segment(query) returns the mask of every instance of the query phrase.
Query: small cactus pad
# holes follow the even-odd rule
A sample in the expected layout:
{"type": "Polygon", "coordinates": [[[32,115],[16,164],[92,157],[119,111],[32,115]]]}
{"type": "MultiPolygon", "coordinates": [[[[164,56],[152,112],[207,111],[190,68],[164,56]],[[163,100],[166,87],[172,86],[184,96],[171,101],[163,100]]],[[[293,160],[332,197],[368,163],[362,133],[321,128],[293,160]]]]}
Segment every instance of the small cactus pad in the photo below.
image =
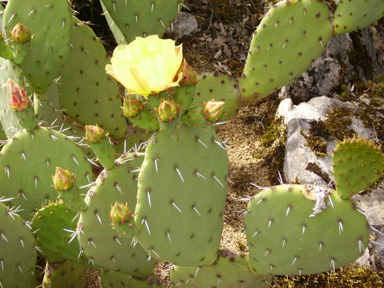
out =
{"type": "Polygon", "coordinates": [[[347,199],[356,194],[368,188],[383,176],[384,170],[384,156],[381,150],[381,147],[376,146],[374,142],[359,138],[351,138],[337,144],[336,148],[332,157],[333,165],[333,174],[337,192],[343,199],[347,199]]]}
{"type": "Polygon", "coordinates": [[[89,163],[85,158],[81,148],[72,140],[63,134],[52,129],[40,127],[31,131],[23,130],[19,132],[5,144],[0,153],[0,181],[4,194],[8,197],[14,197],[15,199],[11,201],[12,205],[19,206],[24,210],[19,213],[25,220],[30,219],[31,215],[37,210],[41,208],[42,204],[48,204],[48,200],[55,201],[58,195],[53,185],[51,176],[55,174],[56,165],[69,170],[76,176],[76,183],[80,186],[87,184],[92,180],[92,171],[89,163]]]}
{"type": "Polygon", "coordinates": [[[244,101],[251,102],[267,95],[291,81],[309,68],[314,60],[320,56],[328,41],[332,35],[332,26],[329,20],[329,10],[326,4],[320,1],[304,0],[290,0],[286,1],[282,1],[272,6],[260,23],[253,37],[244,70],[244,76],[239,82],[240,92],[244,101]]]}
{"type": "Polygon", "coordinates": [[[334,17],[333,21],[335,34],[339,34],[351,32],[365,27],[371,24],[377,20],[384,16],[384,0],[340,0],[334,13],[334,17]]]}
{"type": "Polygon", "coordinates": [[[183,124],[174,126],[170,125],[153,136],[148,142],[144,161],[140,171],[135,221],[138,231],[136,237],[141,245],[146,249],[151,256],[183,266],[195,266],[212,264],[216,260],[223,226],[223,217],[227,188],[227,178],[228,161],[224,145],[216,135],[212,127],[202,128],[193,128],[183,124]]]}
{"type": "Polygon", "coordinates": [[[194,101],[191,106],[200,105],[202,101],[207,102],[213,99],[217,101],[225,101],[223,115],[220,121],[224,121],[228,120],[233,117],[236,113],[239,107],[238,98],[238,92],[235,80],[234,80],[227,75],[223,75],[217,76],[212,73],[205,73],[198,77],[199,82],[197,83],[195,96],[194,101]]]}
{"type": "Polygon", "coordinates": [[[318,273],[336,269],[356,260],[363,254],[368,243],[369,225],[364,215],[359,212],[351,200],[342,200],[332,189],[310,185],[280,185],[263,190],[259,193],[249,202],[245,218],[246,234],[250,251],[249,258],[249,264],[252,272],[258,274],[297,275],[318,273]]]}
{"type": "Polygon", "coordinates": [[[129,275],[116,272],[111,271],[107,272],[101,272],[101,282],[103,288],[119,288],[123,287],[146,288],[159,288],[163,287],[158,283],[157,279],[152,276],[150,276],[145,279],[135,278],[129,275]]]}
{"type": "Polygon", "coordinates": [[[74,17],[73,18],[73,27],[71,30],[71,48],[68,60],[61,72],[61,77],[59,81],[60,106],[69,117],[82,124],[93,125],[97,124],[109,133],[110,136],[118,139],[123,137],[125,132],[128,128],[127,122],[120,108],[122,101],[119,96],[118,86],[115,80],[105,73],[105,66],[108,62],[107,55],[101,41],[97,38],[92,29],[74,17]]]}
{"type": "MultiPolygon", "coordinates": [[[[155,262],[152,260],[147,262],[147,253],[142,249],[140,245],[134,245],[130,234],[123,238],[112,228],[110,216],[111,207],[116,202],[127,203],[133,212],[136,203],[138,168],[140,167],[143,160],[143,154],[135,154],[124,155],[116,161],[117,164],[115,168],[110,170],[104,170],[99,176],[95,184],[88,192],[86,198],[88,208],[81,214],[78,226],[80,246],[93,264],[101,266],[105,269],[114,271],[118,270],[122,273],[129,274],[138,277],[146,277],[152,274],[155,262]]],[[[132,233],[135,227],[131,227],[132,233]]]]}
{"type": "Polygon", "coordinates": [[[48,88],[53,80],[58,77],[60,71],[67,59],[70,49],[69,43],[70,39],[71,18],[72,16],[68,0],[31,0],[27,1],[21,0],[9,0],[3,14],[5,15],[3,20],[6,37],[10,37],[9,33],[17,23],[21,23],[27,26],[30,30],[33,36],[30,42],[29,53],[21,63],[21,68],[28,81],[36,93],[44,93],[48,88]]]}
{"type": "Polygon", "coordinates": [[[67,288],[69,287],[84,288],[88,287],[87,282],[86,266],[80,263],[76,263],[69,260],[66,260],[62,262],[46,262],[45,272],[41,288],[67,288]]]}
{"type": "Polygon", "coordinates": [[[84,254],[80,253],[80,248],[77,239],[71,239],[71,231],[76,231],[76,221],[72,221],[76,218],[77,213],[63,204],[55,202],[56,203],[51,203],[38,211],[32,219],[31,226],[34,232],[39,249],[46,259],[51,262],[62,261],[66,259],[76,262],[81,262],[87,265],[88,261],[84,254]]]}
{"type": "Polygon", "coordinates": [[[135,39],[136,36],[144,37],[155,34],[159,35],[161,37],[174,19],[178,14],[184,1],[182,0],[143,0],[139,1],[131,0],[120,1],[110,0],[102,0],[101,2],[106,13],[109,24],[118,44],[128,43],[135,39]],[[123,39],[119,38],[123,35],[123,39]]]}
{"type": "Polygon", "coordinates": [[[214,264],[209,266],[195,267],[187,267],[175,266],[170,275],[171,283],[177,287],[186,287],[201,288],[212,287],[235,288],[267,288],[272,281],[272,275],[253,275],[248,269],[248,258],[231,252],[223,250],[219,252],[219,257],[214,264]]]}
{"type": "Polygon", "coordinates": [[[0,287],[17,287],[19,288],[26,287],[26,284],[31,282],[34,276],[32,274],[34,270],[37,257],[37,250],[35,247],[35,239],[29,228],[24,224],[24,220],[18,215],[16,211],[0,203],[0,287]]]}

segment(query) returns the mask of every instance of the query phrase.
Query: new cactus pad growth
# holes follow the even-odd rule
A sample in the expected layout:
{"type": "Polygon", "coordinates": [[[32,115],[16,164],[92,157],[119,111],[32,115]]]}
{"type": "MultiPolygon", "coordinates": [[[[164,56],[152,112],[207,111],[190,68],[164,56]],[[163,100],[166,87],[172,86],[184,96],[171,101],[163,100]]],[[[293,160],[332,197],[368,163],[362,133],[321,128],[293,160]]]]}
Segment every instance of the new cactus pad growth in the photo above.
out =
{"type": "Polygon", "coordinates": [[[383,176],[384,170],[384,156],[381,150],[381,147],[377,146],[373,141],[368,141],[361,138],[354,138],[350,139],[346,139],[342,142],[338,143],[332,157],[333,165],[333,173],[335,180],[336,191],[338,192],[343,199],[348,199],[361,191],[370,189],[373,184],[383,176]]]}

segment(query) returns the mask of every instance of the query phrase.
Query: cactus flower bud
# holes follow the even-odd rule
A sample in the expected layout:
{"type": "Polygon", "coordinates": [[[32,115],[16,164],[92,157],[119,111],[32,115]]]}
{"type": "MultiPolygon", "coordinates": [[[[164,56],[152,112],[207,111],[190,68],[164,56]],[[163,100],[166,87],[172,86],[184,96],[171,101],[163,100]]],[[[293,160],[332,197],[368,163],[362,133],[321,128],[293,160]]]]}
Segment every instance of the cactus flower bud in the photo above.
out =
{"type": "Polygon", "coordinates": [[[75,177],[69,170],[65,170],[59,167],[56,167],[55,175],[51,177],[53,181],[53,186],[57,191],[61,192],[70,190],[73,186],[75,181],[75,177]]]}
{"type": "Polygon", "coordinates": [[[10,92],[10,106],[11,110],[16,111],[18,110],[21,111],[25,109],[32,104],[25,90],[16,83],[13,81],[9,79],[7,83],[7,87],[10,92]]]}
{"type": "Polygon", "coordinates": [[[132,118],[136,116],[143,110],[143,106],[141,101],[130,97],[128,98],[124,98],[123,108],[122,106],[124,116],[128,118],[132,118]]]}
{"type": "Polygon", "coordinates": [[[19,23],[15,25],[11,32],[10,31],[12,41],[18,44],[23,44],[27,42],[32,38],[30,29],[26,26],[23,24],[19,23]]]}
{"type": "Polygon", "coordinates": [[[213,99],[206,103],[202,102],[204,106],[203,111],[205,118],[208,122],[213,123],[217,122],[221,117],[222,116],[224,111],[223,108],[225,102],[223,101],[216,101],[213,99]]]}
{"type": "Polygon", "coordinates": [[[99,143],[105,135],[104,130],[96,124],[96,126],[92,125],[88,125],[84,126],[85,134],[86,136],[83,138],[90,144],[99,143]]]}
{"type": "Polygon", "coordinates": [[[164,122],[172,122],[178,115],[178,110],[179,110],[174,100],[168,100],[162,99],[160,105],[157,110],[159,118],[164,122]]]}
{"type": "Polygon", "coordinates": [[[109,214],[112,221],[114,225],[118,225],[123,224],[129,221],[132,216],[129,208],[128,203],[124,203],[126,204],[115,202],[115,204],[111,206],[110,214],[109,214]]]}
{"type": "Polygon", "coordinates": [[[178,74],[177,75],[181,72],[183,76],[183,77],[180,82],[181,85],[184,86],[189,86],[196,85],[197,83],[197,74],[187,62],[184,58],[182,63],[178,74]]]}

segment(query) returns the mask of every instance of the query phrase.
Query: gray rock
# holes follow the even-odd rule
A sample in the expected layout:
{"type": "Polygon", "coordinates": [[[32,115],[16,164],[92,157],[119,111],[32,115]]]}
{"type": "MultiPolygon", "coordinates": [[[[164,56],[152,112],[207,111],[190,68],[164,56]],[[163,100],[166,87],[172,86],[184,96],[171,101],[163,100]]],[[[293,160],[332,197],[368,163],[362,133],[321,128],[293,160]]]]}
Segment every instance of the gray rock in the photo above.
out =
{"type": "Polygon", "coordinates": [[[279,96],[282,98],[292,98],[294,104],[305,102],[314,97],[325,95],[329,97],[334,97],[342,84],[345,84],[349,90],[354,84],[357,76],[363,82],[371,80],[374,75],[381,75],[384,71],[384,66],[374,42],[371,31],[372,27],[367,27],[351,34],[341,34],[331,38],[321,57],[315,60],[310,68],[299,77],[281,89],[279,96]],[[361,67],[351,55],[357,55],[365,67],[361,67]],[[367,71],[370,66],[372,71],[367,71]]]}
{"type": "Polygon", "coordinates": [[[181,38],[185,36],[190,36],[195,32],[198,30],[198,23],[196,19],[192,14],[185,12],[180,12],[176,18],[172,23],[170,28],[168,28],[167,33],[172,34],[174,34],[176,37],[181,38]]]}

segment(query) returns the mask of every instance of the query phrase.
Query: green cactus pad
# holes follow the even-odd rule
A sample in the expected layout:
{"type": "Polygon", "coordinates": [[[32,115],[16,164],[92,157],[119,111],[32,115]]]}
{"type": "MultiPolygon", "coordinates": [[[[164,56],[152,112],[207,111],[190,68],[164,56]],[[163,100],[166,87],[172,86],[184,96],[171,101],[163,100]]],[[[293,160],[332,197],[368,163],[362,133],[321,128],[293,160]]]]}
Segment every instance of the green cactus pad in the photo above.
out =
{"type": "Polygon", "coordinates": [[[250,253],[249,264],[252,272],[258,274],[292,275],[311,274],[334,270],[356,260],[363,254],[368,244],[369,226],[365,216],[359,213],[351,200],[342,200],[333,189],[309,185],[281,185],[266,189],[259,193],[249,202],[245,218],[246,234],[250,253]]]}
{"type": "Polygon", "coordinates": [[[352,196],[362,191],[367,189],[383,176],[384,170],[384,156],[381,150],[381,147],[376,146],[374,142],[359,138],[354,138],[352,139],[347,139],[337,144],[336,148],[332,157],[333,165],[333,175],[335,180],[336,190],[339,195],[344,199],[348,199],[352,196]]]}
{"type": "Polygon", "coordinates": [[[80,263],[73,262],[68,260],[61,262],[46,262],[45,272],[41,288],[65,288],[69,287],[84,288],[88,287],[87,282],[86,266],[80,263]]]}
{"type": "MultiPolygon", "coordinates": [[[[143,160],[143,154],[127,154],[118,159],[116,167],[110,170],[104,170],[97,179],[96,185],[89,190],[86,198],[89,207],[81,214],[78,226],[79,231],[78,236],[81,247],[92,263],[100,266],[107,270],[117,271],[139,277],[146,277],[153,273],[154,261],[147,261],[147,253],[138,245],[132,246],[132,236],[128,233],[127,237],[121,237],[111,226],[112,223],[109,214],[112,206],[116,202],[127,203],[133,211],[136,203],[138,168],[140,167],[143,160]]],[[[133,234],[134,227],[131,228],[133,234]]]]}
{"type": "Polygon", "coordinates": [[[204,128],[193,128],[183,124],[178,125],[168,125],[166,129],[160,131],[151,138],[147,146],[145,158],[139,175],[138,198],[135,215],[135,222],[139,231],[136,236],[139,242],[148,252],[153,257],[179,265],[187,266],[211,265],[216,259],[222,232],[224,207],[227,191],[227,175],[228,163],[227,156],[224,146],[211,127],[204,128]]]}
{"type": "Polygon", "coordinates": [[[236,288],[266,288],[271,284],[273,275],[255,275],[250,272],[248,268],[248,258],[228,251],[220,251],[219,256],[215,263],[210,266],[194,267],[187,267],[175,266],[170,275],[171,283],[176,286],[199,288],[213,287],[236,288]]]}
{"type": "Polygon", "coordinates": [[[155,34],[159,35],[161,37],[174,19],[178,14],[184,1],[182,0],[143,0],[139,1],[131,0],[120,1],[108,0],[102,0],[101,2],[106,14],[108,21],[117,43],[121,44],[128,43],[135,39],[136,36],[144,37],[155,34]]]}
{"type": "Polygon", "coordinates": [[[9,0],[5,9],[3,22],[7,39],[10,38],[10,32],[16,23],[20,23],[24,24],[30,29],[33,36],[30,42],[29,52],[22,62],[20,67],[23,71],[26,78],[36,93],[44,93],[48,88],[54,79],[58,77],[60,71],[64,65],[70,51],[70,38],[69,34],[71,27],[71,12],[68,0],[31,0],[27,1],[21,0],[9,0]]]}
{"type": "Polygon", "coordinates": [[[225,121],[231,119],[236,113],[239,108],[238,97],[238,90],[237,85],[235,80],[231,78],[227,75],[222,75],[218,76],[212,73],[205,73],[198,76],[198,82],[196,87],[196,91],[194,101],[191,106],[200,105],[203,101],[207,102],[213,99],[217,101],[224,101],[224,112],[222,117],[219,121],[225,121]]]}
{"type": "Polygon", "coordinates": [[[351,32],[365,27],[373,23],[378,20],[384,16],[384,0],[348,0],[350,1],[341,0],[336,9],[334,13],[334,17],[333,21],[335,34],[339,34],[351,32]]]}
{"type": "Polygon", "coordinates": [[[32,274],[34,270],[37,257],[37,250],[35,247],[35,239],[29,228],[24,224],[24,220],[14,211],[13,211],[0,202],[0,287],[26,287],[26,284],[31,282],[34,276],[32,274]]]}
{"type": "Polygon", "coordinates": [[[37,212],[32,219],[31,227],[35,231],[34,234],[37,240],[37,244],[41,252],[46,259],[51,262],[60,262],[66,259],[76,262],[80,262],[88,265],[88,258],[82,253],[80,253],[80,248],[77,239],[72,240],[70,231],[76,231],[76,221],[74,221],[77,213],[74,211],[69,209],[66,205],[55,202],[56,203],[51,203],[37,212]]]}
{"type": "Polygon", "coordinates": [[[23,78],[22,73],[16,64],[8,60],[0,58],[0,67],[7,73],[0,73],[0,120],[3,126],[5,132],[8,138],[12,137],[17,131],[23,129],[16,115],[10,108],[10,93],[8,89],[6,84],[9,79],[22,86],[23,86],[23,78]]]}
{"type": "Polygon", "coordinates": [[[129,275],[124,274],[117,272],[110,271],[101,273],[101,279],[102,287],[107,288],[133,287],[136,288],[159,288],[164,287],[157,283],[157,279],[152,276],[150,276],[146,279],[135,278],[129,275]]]}
{"type": "Polygon", "coordinates": [[[76,183],[80,186],[87,184],[92,180],[92,171],[89,163],[85,158],[81,148],[76,145],[75,142],[63,134],[52,129],[40,127],[32,131],[23,130],[19,132],[5,144],[0,154],[0,181],[4,194],[9,197],[14,197],[15,199],[11,201],[12,205],[19,206],[24,210],[19,213],[25,220],[30,219],[32,214],[37,210],[41,208],[42,204],[48,204],[48,200],[53,201],[57,198],[57,193],[53,186],[51,176],[55,174],[56,165],[69,170],[76,176],[76,183]]]}
{"type": "Polygon", "coordinates": [[[97,124],[105,130],[108,131],[110,136],[118,139],[123,137],[128,127],[126,120],[121,111],[122,100],[120,99],[118,86],[115,80],[105,73],[105,67],[108,62],[107,54],[101,42],[94,33],[91,28],[73,17],[73,26],[71,30],[71,50],[66,64],[60,73],[61,77],[59,81],[60,106],[69,117],[82,124],[93,125],[97,124]]]}
{"type": "Polygon", "coordinates": [[[327,5],[321,1],[303,0],[290,0],[286,1],[282,1],[272,6],[260,23],[253,37],[242,77],[239,84],[241,94],[244,102],[251,102],[266,96],[296,78],[309,68],[314,60],[320,56],[328,41],[332,35],[332,26],[329,20],[329,10],[327,5]]]}

